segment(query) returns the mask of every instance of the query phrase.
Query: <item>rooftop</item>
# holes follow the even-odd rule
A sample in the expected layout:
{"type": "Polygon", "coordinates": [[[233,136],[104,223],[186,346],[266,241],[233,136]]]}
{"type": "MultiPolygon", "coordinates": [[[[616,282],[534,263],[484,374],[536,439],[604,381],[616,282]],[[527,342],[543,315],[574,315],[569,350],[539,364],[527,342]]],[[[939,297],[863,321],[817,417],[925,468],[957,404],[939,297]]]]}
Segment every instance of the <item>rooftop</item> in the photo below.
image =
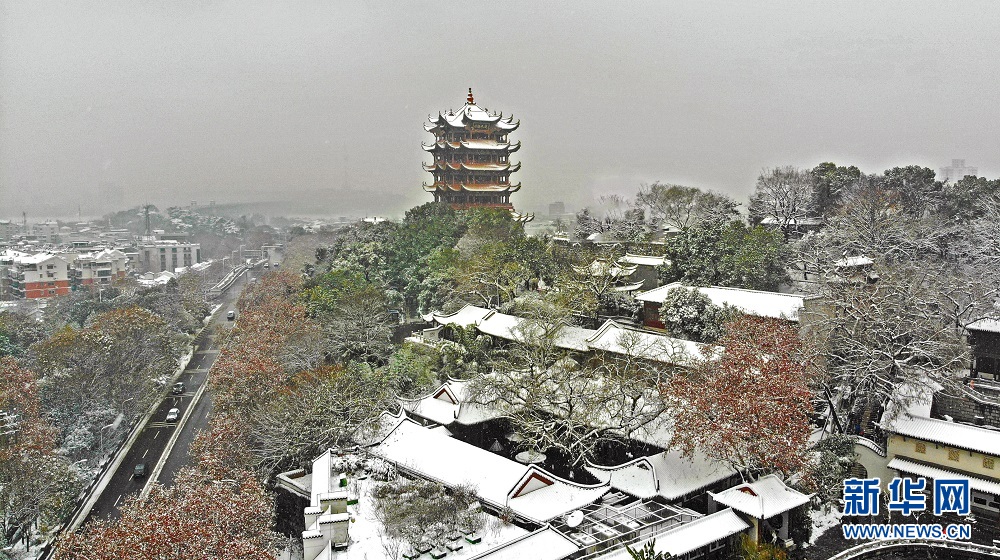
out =
{"type": "Polygon", "coordinates": [[[807,495],[789,487],[774,473],[763,477],[754,482],[741,484],[718,493],[709,493],[715,501],[755,518],[760,519],[768,519],[805,504],[809,501],[812,495],[807,495]]]}
{"type": "MultiPolygon", "coordinates": [[[[682,364],[693,358],[700,358],[713,353],[716,347],[691,341],[673,338],[660,333],[633,328],[609,320],[597,330],[565,325],[555,333],[555,346],[565,349],[579,351],[599,350],[614,353],[625,354],[665,363],[682,364]]],[[[523,341],[526,319],[470,305],[450,314],[432,313],[424,316],[425,320],[432,321],[442,325],[453,324],[465,327],[474,326],[482,333],[513,341],[523,341]]]]}
{"type": "Polygon", "coordinates": [[[659,496],[669,501],[673,501],[733,476],[737,472],[727,466],[713,461],[701,453],[695,453],[693,457],[684,457],[679,450],[668,450],[651,456],[638,458],[621,465],[610,467],[589,464],[587,470],[601,481],[609,482],[613,488],[642,499],[647,499],[659,496]]]}
{"type": "Polygon", "coordinates": [[[670,290],[678,287],[683,288],[694,289],[707,296],[717,306],[728,305],[746,313],[766,317],[780,318],[795,321],[799,321],[799,313],[804,306],[805,296],[800,295],[716,286],[707,287],[691,286],[676,282],[636,295],[636,299],[641,301],[662,304],[670,290]]]}
{"type": "Polygon", "coordinates": [[[540,524],[596,501],[611,488],[607,484],[583,485],[563,480],[540,468],[521,464],[451,437],[442,431],[425,428],[406,418],[400,420],[382,441],[370,447],[371,453],[419,476],[452,487],[469,484],[475,488],[480,500],[496,508],[508,507],[519,517],[527,521],[540,524]]]}
{"type": "MultiPolygon", "coordinates": [[[[675,557],[679,557],[693,551],[736,534],[751,526],[731,509],[726,509],[678,526],[668,531],[655,536],[654,551],[659,552],[665,552],[675,557]]],[[[603,560],[628,560],[632,557],[622,548],[600,557],[603,560]]],[[[646,544],[645,540],[632,547],[637,550],[646,544]]]]}

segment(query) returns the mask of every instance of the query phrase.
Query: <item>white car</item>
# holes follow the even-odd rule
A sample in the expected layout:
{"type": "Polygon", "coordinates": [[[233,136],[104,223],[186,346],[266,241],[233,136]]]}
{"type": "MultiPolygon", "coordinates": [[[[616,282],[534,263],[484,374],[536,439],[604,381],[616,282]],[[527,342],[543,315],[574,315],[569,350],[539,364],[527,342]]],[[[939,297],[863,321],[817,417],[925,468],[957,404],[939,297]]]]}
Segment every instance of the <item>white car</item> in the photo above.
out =
{"type": "Polygon", "coordinates": [[[171,408],[168,412],[166,416],[166,422],[177,422],[180,412],[179,408],[171,408]]]}

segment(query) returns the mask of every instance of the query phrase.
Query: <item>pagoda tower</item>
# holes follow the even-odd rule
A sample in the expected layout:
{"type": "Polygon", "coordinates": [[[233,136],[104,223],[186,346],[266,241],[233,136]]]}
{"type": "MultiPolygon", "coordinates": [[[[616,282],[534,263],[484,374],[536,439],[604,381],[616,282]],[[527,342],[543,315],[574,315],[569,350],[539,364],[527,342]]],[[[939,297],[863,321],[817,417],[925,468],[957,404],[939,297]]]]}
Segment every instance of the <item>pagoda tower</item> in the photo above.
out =
{"type": "MultiPolygon", "coordinates": [[[[519,123],[510,116],[505,117],[500,113],[491,113],[476,104],[470,87],[466,104],[458,111],[449,111],[430,118],[423,128],[436,136],[432,144],[423,144],[423,149],[433,155],[433,163],[424,163],[424,169],[433,174],[434,183],[423,185],[425,191],[433,193],[435,201],[448,203],[453,209],[464,209],[472,207],[491,207],[508,209],[513,213],[510,195],[520,189],[521,184],[511,184],[509,176],[520,168],[520,163],[511,163],[509,156],[520,148],[520,142],[510,143],[507,135],[518,128],[519,123]]],[[[514,214],[516,218],[523,219],[527,217],[514,214]]]]}

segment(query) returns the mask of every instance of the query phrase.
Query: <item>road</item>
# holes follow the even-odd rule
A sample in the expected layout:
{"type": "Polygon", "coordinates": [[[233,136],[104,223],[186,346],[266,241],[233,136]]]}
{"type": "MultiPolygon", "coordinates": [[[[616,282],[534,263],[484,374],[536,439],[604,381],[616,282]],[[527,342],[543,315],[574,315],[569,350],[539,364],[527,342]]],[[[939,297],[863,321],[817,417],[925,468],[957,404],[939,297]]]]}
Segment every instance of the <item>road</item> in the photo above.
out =
{"type": "Polygon", "coordinates": [[[87,519],[115,519],[119,517],[119,507],[126,497],[139,493],[147,482],[146,478],[135,479],[134,466],[140,463],[147,464],[147,473],[151,474],[158,461],[165,460],[158,481],[170,485],[177,470],[188,462],[188,450],[196,433],[206,425],[208,415],[211,409],[211,394],[206,390],[193,410],[189,408],[196,392],[207,380],[208,371],[217,358],[219,349],[215,342],[214,331],[231,328],[235,324],[227,320],[227,312],[235,309],[235,302],[250,277],[256,276],[263,271],[257,269],[249,272],[234,283],[218,300],[222,305],[213,317],[211,323],[195,341],[195,351],[188,365],[178,379],[185,384],[185,392],[178,396],[168,395],[162,400],[90,511],[87,519]],[[180,423],[166,423],[165,418],[169,409],[178,407],[181,412],[181,420],[188,417],[168,457],[162,458],[165,447],[180,423]]]}

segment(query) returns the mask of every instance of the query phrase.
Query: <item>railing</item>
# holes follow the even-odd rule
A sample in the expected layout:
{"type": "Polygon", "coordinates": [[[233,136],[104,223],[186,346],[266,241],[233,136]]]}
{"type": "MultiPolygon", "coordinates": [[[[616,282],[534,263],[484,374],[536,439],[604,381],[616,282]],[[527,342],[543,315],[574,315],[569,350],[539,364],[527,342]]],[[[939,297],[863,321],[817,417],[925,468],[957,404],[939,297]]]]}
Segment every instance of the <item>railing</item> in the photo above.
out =
{"type": "Polygon", "coordinates": [[[885,450],[879,444],[872,440],[861,436],[855,436],[855,440],[857,444],[861,445],[869,449],[882,457],[886,457],[887,455],[885,450]]]}
{"type": "Polygon", "coordinates": [[[899,548],[916,550],[923,548],[936,548],[948,550],[959,550],[977,555],[981,555],[985,558],[996,558],[1000,553],[1000,547],[983,545],[974,543],[954,541],[916,541],[912,539],[893,539],[867,542],[844,551],[829,558],[829,560],[847,560],[861,557],[867,554],[899,548]]]}

